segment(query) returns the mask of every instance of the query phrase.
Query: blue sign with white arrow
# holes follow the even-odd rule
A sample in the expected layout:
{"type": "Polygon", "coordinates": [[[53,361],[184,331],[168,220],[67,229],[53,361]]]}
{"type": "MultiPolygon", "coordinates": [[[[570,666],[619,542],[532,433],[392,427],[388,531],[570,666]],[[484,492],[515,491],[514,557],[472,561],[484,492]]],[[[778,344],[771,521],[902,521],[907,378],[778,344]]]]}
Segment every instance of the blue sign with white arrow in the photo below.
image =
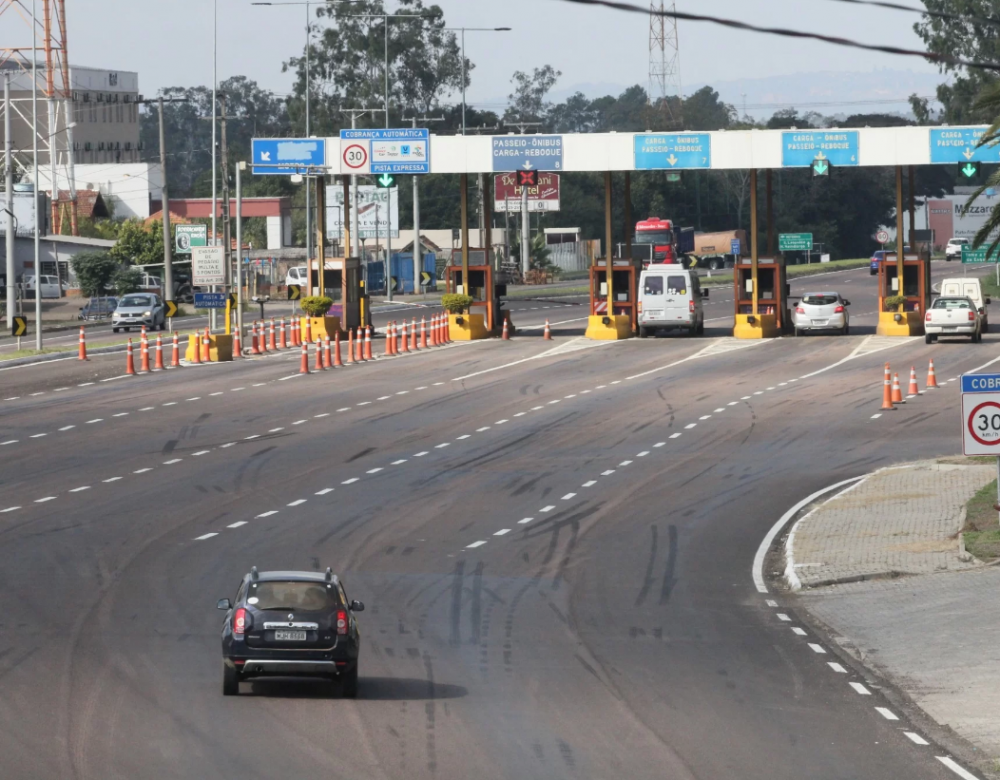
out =
{"type": "Polygon", "coordinates": [[[226,293],[204,293],[196,292],[194,295],[194,305],[196,309],[225,309],[229,295],[226,293]]]}
{"type": "Polygon", "coordinates": [[[932,164],[962,163],[969,162],[1000,162],[1000,147],[992,146],[976,147],[987,128],[983,127],[949,128],[930,129],[930,160],[932,164]]]}
{"type": "Polygon", "coordinates": [[[563,137],[559,135],[510,135],[506,136],[492,136],[493,172],[509,172],[519,170],[536,170],[554,173],[563,169],[563,137]]]}
{"type": "Polygon", "coordinates": [[[1000,374],[967,374],[961,376],[962,390],[963,393],[996,393],[1000,392],[1000,374]]]}
{"type": "Polygon", "coordinates": [[[782,167],[811,167],[815,159],[826,159],[832,166],[859,166],[859,135],[858,131],[833,130],[817,130],[813,131],[788,131],[782,133],[782,167]]]}
{"type": "Polygon", "coordinates": [[[252,152],[253,174],[258,175],[282,175],[307,174],[312,173],[309,168],[321,168],[326,166],[326,139],[313,138],[299,139],[279,138],[275,139],[252,139],[252,152]]]}
{"type": "Polygon", "coordinates": [[[634,136],[634,161],[636,170],[711,169],[711,137],[709,133],[658,133],[656,134],[641,134],[634,136]]]}
{"type": "Polygon", "coordinates": [[[741,255],[741,243],[740,239],[731,239],[731,253],[737,257],[741,255]]]}

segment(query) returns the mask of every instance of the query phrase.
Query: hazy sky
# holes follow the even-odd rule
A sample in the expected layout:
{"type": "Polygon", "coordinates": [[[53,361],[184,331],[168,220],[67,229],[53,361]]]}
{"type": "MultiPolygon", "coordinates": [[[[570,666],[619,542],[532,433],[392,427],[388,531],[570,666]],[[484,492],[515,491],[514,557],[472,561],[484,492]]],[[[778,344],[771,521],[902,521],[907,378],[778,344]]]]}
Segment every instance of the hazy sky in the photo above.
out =
{"type": "MultiPolygon", "coordinates": [[[[218,78],[240,74],[256,80],[265,88],[285,94],[291,79],[281,72],[281,60],[302,51],[305,26],[305,6],[255,7],[247,0],[66,0],[71,61],[82,65],[139,71],[142,92],[151,96],[160,87],[210,84],[212,79],[213,1],[217,2],[219,18],[218,78]]],[[[643,16],[573,5],[559,0],[438,0],[449,26],[511,26],[513,33],[466,33],[467,54],[476,65],[468,95],[470,103],[501,100],[510,92],[510,73],[549,63],[564,73],[556,88],[566,89],[579,84],[646,84],[648,79],[648,18],[643,16]]],[[[712,24],[680,23],[681,74],[685,85],[819,71],[867,71],[885,68],[931,72],[935,69],[924,61],[725,29],[712,24]]],[[[912,27],[917,15],[819,0],[677,0],[678,10],[726,16],[762,25],[785,26],[879,43],[921,48],[912,27]]],[[[3,40],[27,36],[27,28],[16,25],[10,13],[0,18],[3,40]]]]}

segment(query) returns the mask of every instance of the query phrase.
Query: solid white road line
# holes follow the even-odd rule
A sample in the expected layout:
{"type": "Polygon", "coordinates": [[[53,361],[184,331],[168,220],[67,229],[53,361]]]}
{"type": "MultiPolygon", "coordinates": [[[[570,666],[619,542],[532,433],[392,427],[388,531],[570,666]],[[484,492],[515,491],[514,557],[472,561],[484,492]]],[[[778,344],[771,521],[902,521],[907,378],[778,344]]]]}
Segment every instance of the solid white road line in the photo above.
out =
{"type": "Polygon", "coordinates": [[[895,721],[899,720],[898,716],[897,716],[890,710],[884,707],[875,707],[876,711],[878,711],[882,716],[888,720],[895,721]]]}
{"type": "Polygon", "coordinates": [[[964,780],[978,780],[977,777],[966,770],[949,757],[941,756],[936,756],[937,760],[943,764],[964,780]]]}
{"type": "Polygon", "coordinates": [[[908,738],[915,744],[925,746],[929,744],[922,736],[913,732],[904,732],[904,735],[908,738]]]}
{"type": "Polygon", "coordinates": [[[858,693],[862,695],[871,695],[871,693],[863,684],[856,682],[849,682],[850,686],[858,693]]]}

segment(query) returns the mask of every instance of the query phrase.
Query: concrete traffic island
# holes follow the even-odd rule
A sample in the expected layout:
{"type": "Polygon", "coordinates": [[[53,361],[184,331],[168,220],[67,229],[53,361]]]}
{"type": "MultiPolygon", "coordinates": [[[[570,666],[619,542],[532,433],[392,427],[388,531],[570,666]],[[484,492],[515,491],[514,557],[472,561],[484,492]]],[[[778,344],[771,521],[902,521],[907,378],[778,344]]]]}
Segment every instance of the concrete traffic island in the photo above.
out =
{"type": "Polygon", "coordinates": [[[966,552],[961,532],[967,523],[966,507],[985,500],[990,523],[997,524],[991,505],[995,467],[958,457],[893,466],[873,473],[808,512],[792,526],[785,542],[785,579],[802,606],[830,631],[833,643],[904,692],[937,723],[973,744],[981,770],[996,772],[1000,767],[1000,687],[995,683],[1000,657],[1000,620],[996,620],[1000,568],[981,561],[966,552]]]}

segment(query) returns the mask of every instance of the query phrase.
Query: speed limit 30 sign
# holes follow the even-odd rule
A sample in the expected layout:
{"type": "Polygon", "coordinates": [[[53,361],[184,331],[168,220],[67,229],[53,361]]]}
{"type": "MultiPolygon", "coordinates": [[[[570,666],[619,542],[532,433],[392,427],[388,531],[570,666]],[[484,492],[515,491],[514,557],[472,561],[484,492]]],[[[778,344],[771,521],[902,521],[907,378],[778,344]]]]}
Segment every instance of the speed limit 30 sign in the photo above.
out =
{"type": "Polygon", "coordinates": [[[968,456],[985,455],[1000,456],[1000,375],[973,374],[962,376],[963,453],[968,456]]]}
{"type": "Polygon", "coordinates": [[[352,143],[344,147],[342,155],[343,163],[342,168],[354,173],[366,174],[370,171],[368,144],[352,143]]]}

